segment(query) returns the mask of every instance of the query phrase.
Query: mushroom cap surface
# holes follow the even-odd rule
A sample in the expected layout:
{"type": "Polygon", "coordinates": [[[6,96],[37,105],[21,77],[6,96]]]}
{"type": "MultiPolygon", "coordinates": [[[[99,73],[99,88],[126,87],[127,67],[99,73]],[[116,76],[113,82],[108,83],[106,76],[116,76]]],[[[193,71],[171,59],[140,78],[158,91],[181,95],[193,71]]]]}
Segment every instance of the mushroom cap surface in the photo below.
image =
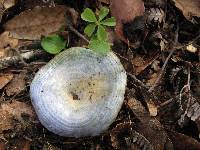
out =
{"type": "Polygon", "coordinates": [[[76,137],[93,136],[98,135],[107,129],[117,117],[123,103],[126,84],[127,77],[124,69],[120,61],[114,53],[110,52],[106,55],[100,55],[89,49],[78,47],[74,47],[64,51],[56,56],[46,65],[39,70],[32,82],[30,88],[30,94],[32,103],[39,119],[43,126],[52,132],[61,136],[72,137],[76,137]]]}

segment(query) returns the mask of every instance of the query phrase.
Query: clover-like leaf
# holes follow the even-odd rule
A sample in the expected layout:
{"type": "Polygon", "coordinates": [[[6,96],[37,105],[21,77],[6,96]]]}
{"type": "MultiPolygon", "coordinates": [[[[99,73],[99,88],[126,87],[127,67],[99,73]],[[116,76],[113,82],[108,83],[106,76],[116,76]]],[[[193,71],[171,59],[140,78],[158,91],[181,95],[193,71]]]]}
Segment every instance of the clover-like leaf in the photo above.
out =
{"type": "Polygon", "coordinates": [[[96,27],[96,24],[92,23],[90,24],[89,24],[85,27],[84,32],[89,38],[94,32],[96,27]]]}
{"type": "Polygon", "coordinates": [[[109,9],[105,7],[103,7],[100,9],[99,16],[99,21],[103,20],[108,14],[109,13],[109,9]]]}
{"type": "Polygon", "coordinates": [[[102,41],[106,41],[107,39],[107,33],[105,29],[102,25],[99,25],[97,31],[97,38],[102,41]]]}
{"type": "Polygon", "coordinates": [[[111,50],[111,46],[109,42],[108,44],[108,42],[97,39],[92,39],[89,44],[89,48],[94,51],[102,55],[105,55],[111,50]]]}
{"type": "Polygon", "coordinates": [[[61,50],[65,48],[66,44],[66,40],[60,36],[56,34],[52,34],[54,35],[51,35],[42,39],[41,44],[42,48],[47,52],[51,54],[56,54],[60,52],[61,50]]]}
{"type": "Polygon", "coordinates": [[[96,22],[97,21],[96,17],[94,13],[90,8],[86,8],[81,15],[81,17],[84,21],[91,22],[96,22]]]}
{"type": "Polygon", "coordinates": [[[115,26],[116,24],[116,19],[113,17],[106,19],[100,22],[102,25],[109,26],[115,26]]]}

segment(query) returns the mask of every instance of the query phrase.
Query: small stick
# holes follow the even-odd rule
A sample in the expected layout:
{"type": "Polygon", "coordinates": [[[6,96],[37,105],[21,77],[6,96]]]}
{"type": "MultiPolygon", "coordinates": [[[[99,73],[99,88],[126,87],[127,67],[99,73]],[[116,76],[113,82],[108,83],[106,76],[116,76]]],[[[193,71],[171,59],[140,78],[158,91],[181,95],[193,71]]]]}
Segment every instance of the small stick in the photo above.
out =
{"type": "Polygon", "coordinates": [[[158,77],[153,85],[149,90],[149,92],[152,92],[153,91],[155,87],[157,87],[164,73],[169,60],[175,51],[177,49],[173,49],[168,56],[165,61],[163,66],[162,67],[162,68],[158,77]]]}
{"type": "Polygon", "coordinates": [[[83,35],[75,29],[72,25],[68,24],[68,28],[78,36],[86,42],[89,43],[89,40],[83,35]]]}
{"type": "Polygon", "coordinates": [[[148,88],[143,82],[136,78],[136,76],[132,74],[127,72],[127,75],[131,77],[137,85],[138,85],[144,89],[148,91],[148,88]]]}
{"type": "MultiPolygon", "coordinates": [[[[170,54],[169,54],[164,63],[164,65],[163,65],[161,70],[158,76],[158,77],[153,85],[148,91],[151,92],[153,91],[155,87],[157,87],[161,79],[162,78],[165,71],[166,67],[168,63],[168,62],[173,54],[177,49],[174,48],[174,46],[173,46],[173,50],[171,50],[170,54]]],[[[177,28],[175,37],[175,41],[173,45],[175,45],[177,44],[178,40],[178,32],[179,28],[177,28]]]]}
{"type": "MultiPolygon", "coordinates": [[[[68,28],[69,29],[75,34],[82,39],[87,43],[89,44],[90,41],[82,34],[76,29],[70,24],[72,23],[67,22],[68,28]]],[[[121,58],[127,61],[130,61],[128,59],[120,55],[120,54],[113,51],[113,52],[121,58]]]]}
{"type": "Polygon", "coordinates": [[[24,61],[28,60],[32,58],[41,54],[42,54],[42,51],[40,50],[33,50],[31,51],[27,51],[29,52],[19,54],[19,52],[17,56],[8,57],[1,59],[0,60],[0,70],[4,69],[12,65],[14,65],[21,62],[24,64],[27,64],[22,62],[26,62],[24,61]]]}

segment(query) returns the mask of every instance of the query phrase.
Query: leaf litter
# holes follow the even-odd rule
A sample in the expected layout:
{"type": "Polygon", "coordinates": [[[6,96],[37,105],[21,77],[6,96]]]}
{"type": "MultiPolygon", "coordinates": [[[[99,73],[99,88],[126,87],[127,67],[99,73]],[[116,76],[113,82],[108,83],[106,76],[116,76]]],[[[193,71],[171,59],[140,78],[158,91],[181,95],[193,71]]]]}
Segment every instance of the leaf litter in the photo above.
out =
{"type": "MultiPolygon", "coordinates": [[[[192,0],[189,5],[188,2],[176,0],[171,1],[157,0],[159,1],[149,0],[144,1],[138,0],[111,0],[85,1],[65,1],[50,1],[46,3],[39,1],[30,2],[29,6],[26,1],[25,8],[21,9],[11,17],[3,21],[3,29],[6,31],[1,33],[0,44],[0,53],[2,57],[18,58],[18,59],[1,70],[0,81],[0,85],[1,89],[0,114],[1,121],[0,128],[1,137],[4,142],[0,146],[6,144],[6,148],[12,149],[17,146],[20,149],[48,149],[50,148],[59,149],[156,149],[160,150],[164,149],[168,150],[177,149],[199,148],[199,132],[200,126],[199,115],[200,97],[198,93],[200,85],[199,78],[200,74],[199,37],[199,9],[198,1],[192,0]],[[51,133],[41,126],[41,125],[35,117],[34,111],[30,103],[29,90],[29,86],[35,74],[39,68],[53,57],[43,53],[42,57],[37,57],[38,49],[41,49],[40,44],[33,44],[36,39],[40,41],[43,36],[47,36],[53,33],[59,33],[63,34],[66,30],[69,46],[84,46],[83,40],[72,33],[68,23],[74,27],[78,32],[83,33],[85,24],[78,17],[84,8],[89,7],[94,10],[103,6],[110,6],[111,10],[111,16],[116,16],[117,24],[114,34],[113,30],[109,31],[109,38],[113,43],[113,49],[116,54],[124,65],[128,75],[127,89],[123,106],[117,118],[108,131],[97,137],[78,138],[78,139],[60,137],[51,133]],[[160,73],[161,76],[156,85],[151,92],[149,90],[156,82],[160,73]],[[32,57],[24,57],[26,53],[31,53],[32,57]],[[166,60],[173,49],[173,56],[166,60]],[[26,58],[26,63],[17,63],[24,59],[26,58]],[[66,18],[66,11],[70,17],[66,18]]],[[[0,15],[4,14],[4,5],[2,11],[0,15]]]]}

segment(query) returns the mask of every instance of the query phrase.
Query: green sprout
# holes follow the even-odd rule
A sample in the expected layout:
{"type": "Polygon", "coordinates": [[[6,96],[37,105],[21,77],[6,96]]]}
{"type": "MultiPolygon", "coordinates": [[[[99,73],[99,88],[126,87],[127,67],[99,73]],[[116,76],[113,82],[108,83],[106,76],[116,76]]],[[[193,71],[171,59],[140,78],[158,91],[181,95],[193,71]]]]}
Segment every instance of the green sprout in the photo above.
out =
{"type": "Polygon", "coordinates": [[[95,14],[90,8],[86,8],[81,15],[81,18],[85,21],[89,22],[89,24],[85,27],[84,32],[87,36],[91,38],[89,44],[89,48],[101,54],[105,54],[110,51],[111,47],[111,43],[108,42],[108,38],[106,28],[106,26],[112,27],[116,25],[116,21],[114,17],[109,18],[105,19],[106,17],[109,13],[109,9],[105,7],[102,7],[99,12],[99,13],[96,18],[96,16],[95,14]]]}

